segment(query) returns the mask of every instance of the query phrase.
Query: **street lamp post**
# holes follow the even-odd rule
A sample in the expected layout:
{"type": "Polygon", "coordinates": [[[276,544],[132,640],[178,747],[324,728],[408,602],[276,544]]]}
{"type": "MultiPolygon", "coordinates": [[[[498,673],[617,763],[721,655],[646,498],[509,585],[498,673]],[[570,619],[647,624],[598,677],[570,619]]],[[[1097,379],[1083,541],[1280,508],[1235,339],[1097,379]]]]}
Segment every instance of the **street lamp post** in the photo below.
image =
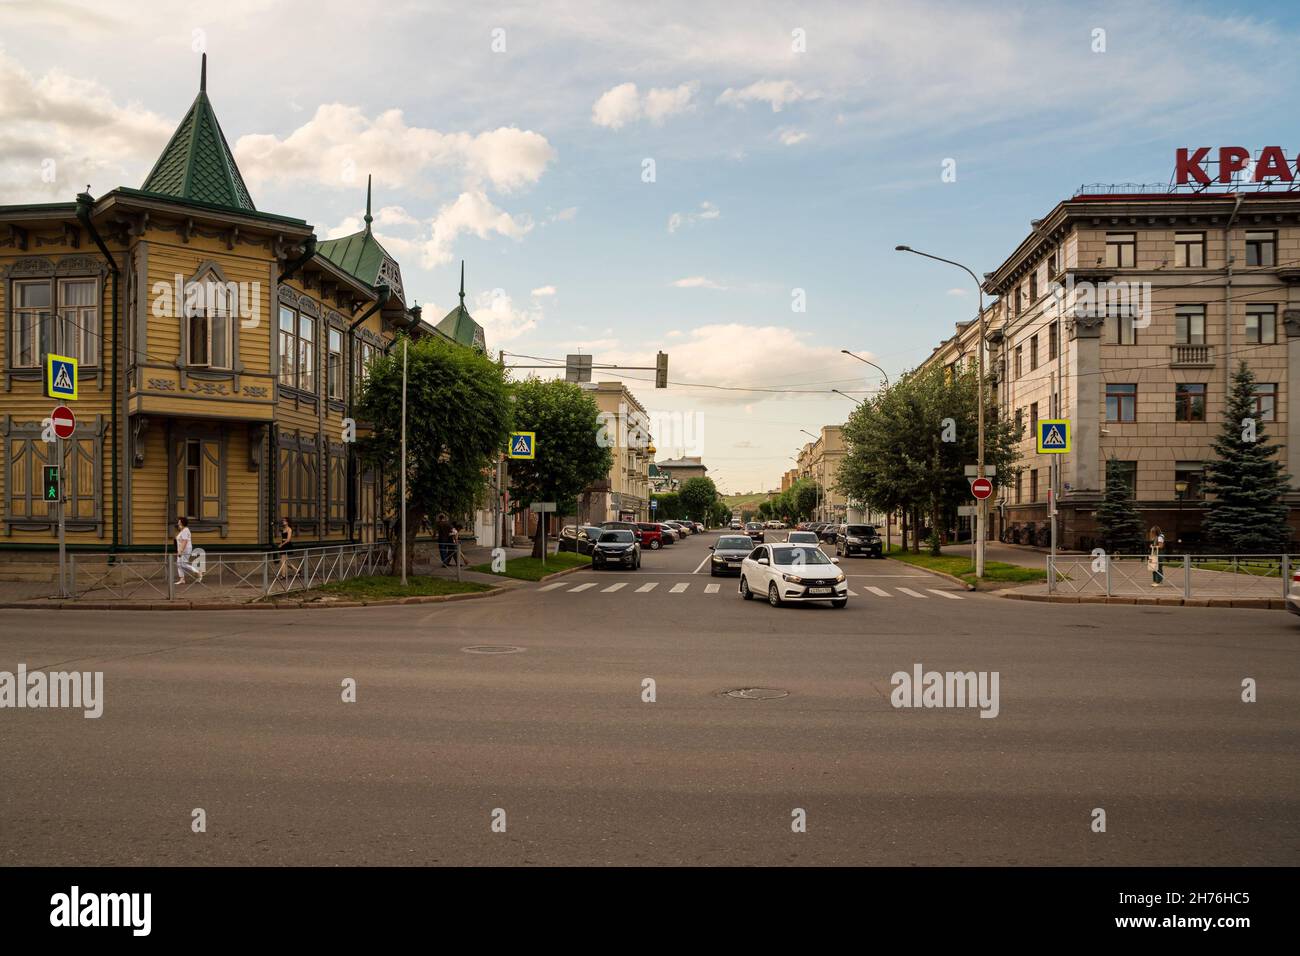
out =
{"type": "MultiPolygon", "coordinates": [[[[979,298],[978,323],[978,334],[979,338],[977,351],[978,365],[977,433],[977,478],[985,477],[984,467],[985,463],[985,394],[984,383],[985,321],[982,283],[973,271],[960,263],[916,250],[906,245],[897,245],[896,251],[909,252],[954,266],[968,273],[976,285],[979,298]]],[[[977,577],[983,577],[985,565],[985,541],[987,518],[987,499],[979,499],[977,507],[977,539],[975,549],[975,573],[977,577]]]]}
{"type": "Polygon", "coordinates": [[[1175,544],[1180,543],[1181,521],[1181,512],[1184,499],[1189,486],[1187,481],[1183,480],[1179,480],[1175,482],[1176,499],[1178,504],[1176,516],[1175,539],[1175,544]]]}
{"type": "Polygon", "coordinates": [[[837,389],[831,389],[831,391],[854,402],[860,406],[864,403],[861,401],[848,394],[837,389]]]}
{"type": "Polygon", "coordinates": [[[878,365],[846,349],[841,349],[842,354],[848,355],[862,362],[871,366],[881,372],[885,382],[886,387],[890,385],[887,373],[878,365]]]}

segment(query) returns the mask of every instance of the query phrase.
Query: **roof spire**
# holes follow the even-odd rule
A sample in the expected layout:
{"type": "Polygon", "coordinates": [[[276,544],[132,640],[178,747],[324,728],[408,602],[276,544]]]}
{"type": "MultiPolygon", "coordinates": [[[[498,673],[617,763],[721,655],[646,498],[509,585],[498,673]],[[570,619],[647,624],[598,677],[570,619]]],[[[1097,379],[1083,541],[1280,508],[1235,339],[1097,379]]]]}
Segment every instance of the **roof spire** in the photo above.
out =
{"type": "Polygon", "coordinates": [[[202,93],[206,92],[206,86],[207,62],[206,53],[203,52],[201,62],[201,73],[200,92],[202,93]]]}
{"type": "Polygon", "coordinates": [[[465,265],[464,260],[462,260],[461,267],[461,276],[459,296],[462,308],[463,308],[465,295],[464,286],[464,271],[465,265]]]}
{"type": "Polygon", "coordinates": [[[371,225],[373,218],[371,214],[371,181],[372,177],[368,173],[367,186],[366,212],[364,218],[366,233],[371,233],[371,225]]]}

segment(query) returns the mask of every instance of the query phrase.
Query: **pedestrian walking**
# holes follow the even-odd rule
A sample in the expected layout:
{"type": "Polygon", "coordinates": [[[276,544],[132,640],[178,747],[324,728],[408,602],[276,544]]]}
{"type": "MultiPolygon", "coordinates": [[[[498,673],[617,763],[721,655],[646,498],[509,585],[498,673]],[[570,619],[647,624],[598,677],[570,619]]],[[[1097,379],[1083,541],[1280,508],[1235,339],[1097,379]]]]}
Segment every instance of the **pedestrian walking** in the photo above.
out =
{"type": "Polygon", "coordinates": [[[443,567],[448,567],[453,551],[453,544],[455,537],[455,529],[446,513],[439,512],[436,521],[436,534],[441,562],[443,567]]]}
{"type": "Polygon", "coordinates": [[[203,574],[202,568],[193,564],[193,557],[192,536],[188,526],[188,520],[184,517],[178,517],[176,524],[178,530],[175,539],[177,558],[177,568],[178,578],[176,583],[180,585],[186,585],[185,572],[192,572],[198,582],[202,584],[203,574]]]}
{"type": "Polygon", "coordinates": [[[286,518],[282,518],[280,522],[280,541],[277,547],[279,555],[279,567],[277,573],[277,577],[285,575],[288,569],[287,559],[294,533],[290,521],[286,518]]]}
{"type": "Polygon", "coordinates": [[[1159,526],[1152,526],[1149,532],[1150,553],[1148,560],[1148,566],[1152,573],[1152,588],[1159,587],[1163,582],[1162,550],[1165,545],[1165,538],[1159,526]]]}

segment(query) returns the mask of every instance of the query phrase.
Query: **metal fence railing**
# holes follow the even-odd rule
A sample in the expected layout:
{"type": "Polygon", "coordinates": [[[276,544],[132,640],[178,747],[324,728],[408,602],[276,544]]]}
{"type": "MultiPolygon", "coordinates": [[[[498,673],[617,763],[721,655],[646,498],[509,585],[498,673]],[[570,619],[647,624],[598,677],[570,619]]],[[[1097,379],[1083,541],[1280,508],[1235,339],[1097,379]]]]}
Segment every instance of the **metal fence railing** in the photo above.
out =
{"type": "Polygon", "coordinates": [[[118,599],[171,600],[178,596],[201,597],[271,595],[308,589],[373,573],[387,567],[390,560],[389,544],[385,542],[314,547],[271,552],[194,552],[187,567],[179,565],[177,554],[93,554],[75,553],[69,555],[69,591],[77,599],[100,596],[118,599]]]}
{"type": "Polygon", "coordinates": [[[1162,555],[1154,566],[1150,555],[1098,555],[1057,555],[1047,557],[1048,589],[1050,594],[1113,596],[1134,596],[1143,594],[1184,598],[1249,598],[1286,599],[1294,563],[1291,555],[1238,555],[1182,554],[1162,555]]]}

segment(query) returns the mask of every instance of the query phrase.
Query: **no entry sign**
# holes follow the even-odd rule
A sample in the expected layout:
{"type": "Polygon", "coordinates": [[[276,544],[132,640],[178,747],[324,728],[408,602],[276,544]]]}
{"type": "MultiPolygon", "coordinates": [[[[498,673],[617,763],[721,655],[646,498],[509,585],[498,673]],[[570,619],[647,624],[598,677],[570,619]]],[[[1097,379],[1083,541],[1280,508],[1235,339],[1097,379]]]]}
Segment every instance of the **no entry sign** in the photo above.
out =
{"type": "Polygon", "coordinates": [[[976,478],[971,483],[971,490],[974,497],[981,500],[986,499],[992,494],[993,487],[991,481],[986,478],[976,478]]]}
{"type": "Polygon", "coordinates": [[[55,407],[51,415],[51,422],[56,436],[61,439],[68,439],[74,434],[76,425],[75,417],[71,409],[63,405],[55,407]]]}

